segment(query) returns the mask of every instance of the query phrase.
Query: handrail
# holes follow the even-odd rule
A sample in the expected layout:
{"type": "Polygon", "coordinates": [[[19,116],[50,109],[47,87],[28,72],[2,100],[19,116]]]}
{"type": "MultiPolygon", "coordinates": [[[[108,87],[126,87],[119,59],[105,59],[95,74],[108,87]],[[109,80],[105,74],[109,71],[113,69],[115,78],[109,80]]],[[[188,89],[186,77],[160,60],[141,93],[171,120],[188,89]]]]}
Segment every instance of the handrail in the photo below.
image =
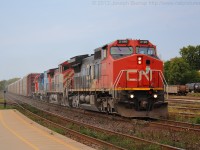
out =
{"type": "Polygon", "coordinates": [[[159,76],[162,80],[162,82],[164,86],[164,88],[167,93],[167,100],[169,96],[168,89],[168,84],[164,76],[164,75],[161,70],[155,70],[153,71],[158,71],[159,72],[159,76]]]}
{"type": "Polygon", "coordinates": [[[118,75],[113,85],[112,91],[113,90],[114,91],[113,94],[115,99],[115,87],[118,85],[119,81],[120,80],[122,75],[125,70],[121,70],[118,75]]]}
{"type": "Polygon", "coordinates": [[[118,85],[119,81],[120,80],[122,75],[124,71],[125,70],[121,70],[116,79],[113,85],[113,87],[116,87],[118,85]]]}
{"type": "MultiPolygon", "coordinates": [[[[164,84],[165,88],[164,88],[167,93],[167,100],[169,96],[168,89],[168,85],[166,80],[162,72],[161,73],[163,81],[164,79],[164,84]]],[[[159,75],[160,75],[160,74],[159,73],[159,75]]]]}

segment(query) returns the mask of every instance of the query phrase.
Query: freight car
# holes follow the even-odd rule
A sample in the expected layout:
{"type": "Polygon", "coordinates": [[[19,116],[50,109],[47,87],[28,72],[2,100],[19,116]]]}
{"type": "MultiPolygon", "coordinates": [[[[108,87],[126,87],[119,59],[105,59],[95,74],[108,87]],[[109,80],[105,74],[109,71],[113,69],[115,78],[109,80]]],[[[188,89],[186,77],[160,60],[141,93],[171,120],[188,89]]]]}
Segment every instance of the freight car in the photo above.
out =
{"type": "Polygon", "coordinates": [[[129,117],[151,117],[155,118],[162,117],[167,117],[168,113],[167,108],[168,104],[164,99],[164,88],[163,63],[157,56],[156,46],[151,43],[147,40],[135,40],[127,39],[125,40],[117,40],[111,43],[105,45],[94,50],[94,54],[90,55],[80,55],[73,57],[69,60],[64,62],[57,67],[59,68],[52,69],[45,71],[43,76],[41,74],[35,78],[34,82],[35,86],[35,90],[34,94],[35,96],[39,95],[40,99],[46,100],[49,102],[53,102],[62,105],[89,110],[101,112],[116,113],[122,116],[129,117]],[[41,90],[39,87],[40,81],[44,81],[41,90]]]}
{"type": "Polygon", "coordinates": [[[187,95],[187,94],[189,91],[189,87],[186,85],[168,85],[166,89],[166,93],[176,95],[187,95]]]}
{"type": "Polygon", "coordinates": [[[187,83],[189,84],[185,84],[189,87],[189,92],[194,93],[199,93],[200,91],[200,83],[187,83]]]}
{"type": "Polygon", "coordinates": [[[194,87],[194,91],[195,93],[199,93],[200,91],[200,83],[195,83],[194,87]]]}
{"type": "Polygon", "coordinates": [[[8,92],[13,93],[19,95],[30,97],[32,96],[32,94],[35,90],[35,86],[34,82],[33,82],[35,78],[38,74],[36,73],[32,73],[27,75],[26,76],[19,80],[9,85],[8,86],[8,92]]]}

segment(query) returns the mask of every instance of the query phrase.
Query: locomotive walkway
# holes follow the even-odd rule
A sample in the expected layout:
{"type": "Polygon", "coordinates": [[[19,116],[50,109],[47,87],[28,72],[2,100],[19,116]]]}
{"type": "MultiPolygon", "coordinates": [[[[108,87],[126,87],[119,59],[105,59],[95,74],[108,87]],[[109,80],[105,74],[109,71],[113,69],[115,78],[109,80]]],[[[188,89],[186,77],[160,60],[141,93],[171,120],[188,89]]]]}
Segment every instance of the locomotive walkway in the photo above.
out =
{"type": "Polygon", "coordinates": [[[22,114],[15,110],[0,110],[0,149],[5,150],[93,150],[93,149],[85,145],[79,143],[63,136],[52,131],[36,123],[24,116],[22,114]]]}

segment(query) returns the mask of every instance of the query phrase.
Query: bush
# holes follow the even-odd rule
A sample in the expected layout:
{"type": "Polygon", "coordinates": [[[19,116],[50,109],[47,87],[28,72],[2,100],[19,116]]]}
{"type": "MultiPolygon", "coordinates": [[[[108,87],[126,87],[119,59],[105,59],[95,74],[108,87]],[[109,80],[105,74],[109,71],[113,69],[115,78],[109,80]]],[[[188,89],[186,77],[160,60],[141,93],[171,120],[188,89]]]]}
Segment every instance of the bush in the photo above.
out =
{"type": "Polygon", "coordinates": [[[196,124],[200,124],[200,117],[197,117],[196,120],[196,124]]]}

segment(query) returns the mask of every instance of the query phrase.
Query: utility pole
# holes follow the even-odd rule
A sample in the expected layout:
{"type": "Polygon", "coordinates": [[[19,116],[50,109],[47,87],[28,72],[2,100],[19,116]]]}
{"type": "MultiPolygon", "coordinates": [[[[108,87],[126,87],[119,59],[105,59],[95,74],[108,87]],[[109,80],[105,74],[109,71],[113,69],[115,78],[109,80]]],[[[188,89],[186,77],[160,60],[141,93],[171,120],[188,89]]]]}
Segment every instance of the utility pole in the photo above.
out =
{"type": "Polygon", "coordinates": [[[5,99],[6,90],[4,90],[4,110],[6,107],[6,97],[5,99]]]}
{"type": "Polygon", "coordinates": [[[4,110],[6,107],[6,103],[7,105],[6,100],[6,82],[5,80],[4,87],[4,110]]]}

